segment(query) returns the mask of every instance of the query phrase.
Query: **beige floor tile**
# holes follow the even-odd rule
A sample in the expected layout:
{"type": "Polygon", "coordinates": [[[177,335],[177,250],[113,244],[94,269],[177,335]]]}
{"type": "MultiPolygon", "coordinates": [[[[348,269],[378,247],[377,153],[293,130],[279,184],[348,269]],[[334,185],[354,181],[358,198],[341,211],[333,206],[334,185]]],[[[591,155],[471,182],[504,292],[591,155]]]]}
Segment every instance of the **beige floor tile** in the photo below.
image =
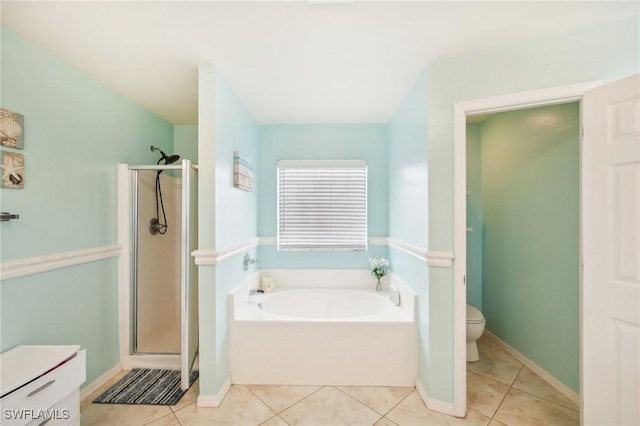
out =
{"type": "MultiPolygon", "coordinates": [[[[459,420],[461,421],[461,424],[478,426],[483,425],[488,425],[491,419],[488,417],[472,409],[468,409],[465,419],[460,419],[453,417],[456,421],[459,420]]],[[[458,424],[457,422],[453,424],[458,424]]]]}
{"type": "Polygon", "coordinates": [[[130,371],[127,370],[123,370],[118,373],[106,383],[97,390],[91,394],[85,399],[81,403],[81,407],[91,404],[95,399],[107,390],[114,384],[123,377],[130,371]]]}
{"type": "Polygon", "coordinates": [[[398,425],[387,418],[385,417],[384,417],[378,421],[374,426],[398,426],[398,425]]]}
{"type": "Polygon", "coordinates": [[[161,418],[152,422],[148,423],[147,426],[181,426],[180,423],[174,414],[173,413],[169,415],[161,418]]]}
{"type": "Polygon", "coordinates": [[[260,426],[288,426],[287,423],[278,416],[274,416],[268,420],[263,423],[260,424],[260,426]]]}
{"type": "Polygon", "coordinates": [[[507,385],[511,385],[516,378],[522,366],[522,364],[498,346],[489,338],[482,336],[478,341],[478,345],[480,360],[476,362],[467,362],[467,370],[494,380],[507,385]]]}
{"type": "Polygon", "coordinates": [[[579,425],[579,413],[575,411],[519,390],[512,388],[493,418],[507,425],[542,425],[546,426],[553,425],[560,425],[564,426],[579,425]]]}
{"type": "Polygon", "coordinates": [[[196,380],[178,402],[177,404],[169,406],[174,412],[191,404],[197,401],[197,398],[199,394],[199,379],[196,380]]]}
{"type": "Polygon", "coordinates": [[[401,426],[432,425],[440,425],[444,426],[453,425],[472,425],[485,426],[489,423],[490,418],[482,414],[471,409],[467,410],[467,418],[457,418],[432,411],[427,408],[416,390],[408,396],[385,416],[395,423],[401,426]]]}
{"type": "Polygon", "coordinates": [[[288,386],[266,385],[247,385],[246,387],[251,391],[276,413],[279,413],[293,405],[308,396],[321,389],[321,386],[288,386]]]}
{"type": "Polygon", "coordinates": [[[514,388],[521,390],[558,404],[576,411],[579,411],[579,406],[566,397],[553,387],[526,367],[524,366],[513,385],[514,388]]]}
{"type": "Polygon", "coordinates": [[[509,386],[500,383],[496,381],[479,375],[472,372],[467,372],[467,403],[468,407],[477,411],[489,417],[493,417],[500,404],[509,390],[509,386]]]}
{"type": "Polygon", "coordinates": [[[111,404],[92,404],[90,403],[128,372],[122,371],[94,393],[81,402],[82,425],[115,425],[120,426],[133,425],[174,426],[205,425],[209,424],[239,426],[354,425],[396,426],[441,425],[457,425],[461,424],[498,426],[559,425],[579,425],[579,407],[530,370],[522,365],[488,338],[482,337],[479,342],[480,362],[467,364],[467,418],[461,419],[428,410],[415,388],[384,387],[328,386],[232,386],[219,408],[196,408],[199,385],[198,380],[175,406],[164,406],[111,404]]]}
{"type": "Polygon", "coordinates": [[[82,426],[100,425],[101,426],[135,426],[144,425],[153,421],[172,414],[171,410],[168,406],[156,405],[139,405],[117,404],[92,404],[81,407],[81,422],[82,426]]]}
{"type": "Polygon", "coordinates": [[[273,417],[276,414],[271,410],[244,386],[232,385],[219,408],[200,408],[193,404],[176,411],[175,415],[183,426],[211,424],[235,426],[248,425],[256,426],[273,417]]]}
{"type": "Polygon", "coordinates": [[[380,414],[384,415],[415,389],[408,387],[370,387],[348,386],[340,386],[338,388],[380,414]]]}
{"type": "Polygon", "coordinates": [[[281,413],[280,417],[291,426],[302,425],[309,425],[318,426],[327,425],[331,426],[344,425],[356,426],[357,425],[366,425],[370,426],[376,423],[381,417],[379,414],[332,386],[323,387],[323,388],[281,413]]]}

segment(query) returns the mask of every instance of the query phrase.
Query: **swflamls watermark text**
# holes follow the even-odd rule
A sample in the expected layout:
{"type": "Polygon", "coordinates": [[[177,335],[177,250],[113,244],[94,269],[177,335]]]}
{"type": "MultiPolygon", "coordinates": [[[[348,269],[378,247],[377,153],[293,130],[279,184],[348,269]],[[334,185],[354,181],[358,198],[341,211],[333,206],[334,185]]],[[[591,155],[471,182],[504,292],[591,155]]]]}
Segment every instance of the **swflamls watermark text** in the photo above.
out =
{"type": "Polygon", "coordinates": [[[70,419],[70,411],[67,409],[49,409],[45,410],[41,409],[3,409],[3,418],[6,420],[28,420],[39,419],[66,420],[70,419]]]}

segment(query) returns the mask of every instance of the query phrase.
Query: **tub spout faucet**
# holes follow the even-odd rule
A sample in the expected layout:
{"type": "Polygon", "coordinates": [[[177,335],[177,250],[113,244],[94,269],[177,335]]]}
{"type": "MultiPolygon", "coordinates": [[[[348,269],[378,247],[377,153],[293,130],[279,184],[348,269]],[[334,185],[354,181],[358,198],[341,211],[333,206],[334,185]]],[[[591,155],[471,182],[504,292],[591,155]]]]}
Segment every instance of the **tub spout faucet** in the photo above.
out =
{"type": "Polygon", "coordinates": [[[248,266],[251,264],[253,264],[257,263],[257,259],[253,258],[250,258],[249,254],[247,253],[245,253],[243,259],[243,270],[246,271],[248,270],[248,266]]]}
{"type": "MultiPolygon", "coordinates": [[[[256,302],[252,302],[252,296],[253,296],[265,293],[264,292],[264,290],[256,288],[253,288],[249,290],[249,303],[254,303],[256,302]]],[[[261,302],[258,303],[260,309],[262,309],[261,302]]]]}

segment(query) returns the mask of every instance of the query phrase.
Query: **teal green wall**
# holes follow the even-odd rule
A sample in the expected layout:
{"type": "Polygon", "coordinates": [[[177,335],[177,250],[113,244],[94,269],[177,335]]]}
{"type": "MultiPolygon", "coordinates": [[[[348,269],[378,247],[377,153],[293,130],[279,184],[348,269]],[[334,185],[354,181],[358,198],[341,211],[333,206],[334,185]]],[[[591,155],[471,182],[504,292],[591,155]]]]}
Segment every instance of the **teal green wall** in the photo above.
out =
{"type": "MultiPolygon", "coordinates": [[[[260,128],[258,188],[258,235],[265,237],[275,237],[277,233],[277,196],[276,161],[284,159],[363,159],[367,161],[368,169],[368,237],[386,237],[388,220],[387,159],[387,125],[367,124],[335,125],[264,125],[260,128]]],[[[275,245],[259,246],[259,258],[261,268],[332,269],[368,269],[368,258],[373,257],[387,257],[387,246],[370,246],[367,251],[311,252],[278,252],[275,245]]]]}
{"type": "Polygon", "coordinates": [[[216,208],[215,220],[216,248],[225,248],[255,238],[257,234],[257,199],[262,182],[255,178],[258,172],[258,146],[259,128],[252,116],[246,109],[229,86],[218,73],[216,77],[216,90],[214,118],[215,122],[215,185],[216,208]],[[254,191],[249,191],[242,190],[233,186],[234,172],[234,151],[239,151],[254,164],[254,191]]]}
{"type": "Polygon", "coordinates": [[[467,303],[482,310],[482,236],[483,232],[482,211],[482,189],[480,129],[480,124],[467,124],[466,152],[467,204],[467,227],[472,229],[467,231],[467,268],[466,279],[467,303]]]}
{"type": "MultiPolygon", "coordinates": [[[[0,189],[2,210],[20,214],[20,220],[1,223],[1,259],[6,261],[117,244],[117,163],[155,163],[157,156],[148,149],[153,144],[170,153],[173,145],[173,126],[134,104],[75,69],[2,27],[1,40],[1,106],[24,115],[25,121],[25,169],[25,189],[0,189]]],[[[3,281],[0,288],[1,306],[1,351],[20,344],[78,344],[87,349],[87,384],[119,362],[118,318],[118,266],[115,258],[3,281]]]]}
{"type": "Polygon", "coordinates": [[[180,155],[181,159],[187,159],[196,165],[198,162],[198,125],[176,125],[174,128],[174,136],[173,153],[180,155]]]}
{"type": "MultiPolygon", "coordinates": [[[[433,251],[454,251],[454,205],[453,106],[457,102],[577,83],[592,80],[612,81],[640,72],[640,44],[638,16],[625,20],[582,30],[559,36],[540,39],[500,48],[482,51],[430,63],[427,75],[428,141],[429,247],[433,251]]],[[[454,269],[430,268],[429,279],[432,319],[436,318],[434,331],[441,334],[440,325],[445,324],[442,334],[451,333],[454,320],[454,269]]],[[[439,376],[434,386],[440,390],[440,400],[453,402],[453,366],[454,340],[442,338],[440,344],[433,347],[434,355],[430,360],[430,371],[437,371],[439,376]]]]}
{"type": "Polygon", "coordinates": [[[84,385],[88,384],[120,362],[118,318],[118,259],[110,259],[4,281],[0,285],[2,351],[24,344],[78,345],[87,350],[87,379],[84,385]]]}
{"type": "MultiPolygon", "coordinates": [[[[389,124],[388,131],[389,144],[388,148],[389,216],[389,237],[425,249],[427,245],[428,234],[427,223],[427,134],[426,73],[422,73],[389,124]]],[[[418,379],[431,395],[429,384],[432,378],[438,374],[430,369],[430,341],[433,336],[429,329],[429,298],[428,269],[427,265],[399,250],[390,248],[389,257],[394,273],[418,295],[418,379]]]]}
{"type": "MultiPolygon", "coordinates": [[[[215,186],[216,208],[215,215],[216,237],[216,250],[224,249],[255,239],[257,235],[257,200],[260,183],[255,177],[258,170],[257,166],[259,127],[252,116],[246,109],[218,72],[216,76],[215,123],[215,146],[216,182],[215,186]],[[233,187],[234,171],[234,151],[239,151],[254,163],[254,190],[250,192],[233,187]]],[[[255,264],[246,273],[242,267],[243,252],[216,266],[215,284],[216,288],[216,301],[215,305],[216,319],[217,360],[216,385],[219,390],[229,376],[229,349],[228,293],[245,279],[248,274],[258,268],[255,264]]],[[[247,251],[251,257],[256,258],[256,248],[247,251]]]]}
{"type": "MultiPolygon", "coordinates": [[[[254,179],[254,191],[249,192],[233,187],[234,151],[239,151],[254,162],[254,178],[257,172],[259,126],[217,70],[211,66],[203,66],[199,72],[199,123],[198,136],[199,190],[199,250],[219,251],[254,240],[257,235],[257,200],[258,180],[254,179]]],[[[254,264],[246,273],[242,267],[243,252],[216,264],[199,267],[200,363],[200,392],[204,395],[218,395],[229,376],[229,352],[228,293],[259,267],[254,264]]],[[[252,257],[256,258],[256,249],[246,250],[252,257]]]]}
{"type": "Polygon", "coordinates": [[[427,161],[427,75],[425,71],[420,76],[392,119],[389,125],[389,148],[388,152],[389,170],[388,176],[389,188],[389,236],[420,247],[427,247],[428,238],[427,161]]]}
{"type": "Polygon", "coordinates": [[[574,103],[501,113],[481,124],[482,162],[482,206],[485,230],[483,241],[483,310],[489,330],[574,390],[579,393],[579,117],[579,104],[574,103]]]}

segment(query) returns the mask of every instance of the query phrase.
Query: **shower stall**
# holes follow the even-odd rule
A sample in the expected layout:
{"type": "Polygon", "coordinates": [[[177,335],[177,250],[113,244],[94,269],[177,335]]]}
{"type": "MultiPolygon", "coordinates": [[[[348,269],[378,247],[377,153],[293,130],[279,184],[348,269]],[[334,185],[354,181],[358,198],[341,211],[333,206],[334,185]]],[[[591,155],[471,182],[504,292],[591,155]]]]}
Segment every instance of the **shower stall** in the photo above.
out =
{"type": "Polygon", "coordinates": [[[178,155],[170,156],[152,146],[152,150],[159,151],[162,156],[157,165],[120,165],[120,215],[120,241],[126,251],[121,260],[120,275],[121,360],[124,368],[157,368],[180,369],[182,373],[182,388],[188,388],[190,374],[193,369],[198,347],[198,325],[197,268],[191,254],[197,247],[197,168],[188,160],[178,161],[178,155]]]}

